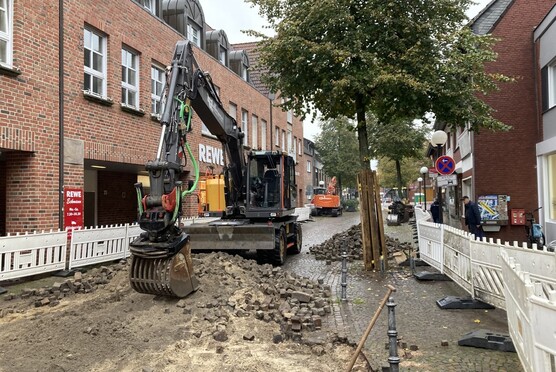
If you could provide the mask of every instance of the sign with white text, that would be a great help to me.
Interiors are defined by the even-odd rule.
[[[84,227],[83,219],[84,193],[83,189],[77,188],[70,188],[64,187],[64,229],[68,231],[68,237],[71,237],[71,231],[75,229],[80,229]]]

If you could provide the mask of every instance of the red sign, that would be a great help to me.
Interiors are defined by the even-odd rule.
[[[453,158],[449,156],[444,155],[439,157],[435,163],[435,167],[439,174],[444,175],[448,175],[452,174],[455,170],[456,163],[455,162]]]
[[[75,188],[64,188],[64,227],[68,232],[68,237],[71,237],[71,230],[83,228],[83,215],[84,193],[83,189]]]

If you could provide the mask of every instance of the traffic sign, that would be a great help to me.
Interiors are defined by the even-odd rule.
[[[457,184],[457,176],[454,174],[450,175],[442,175],[437,178],[437,186],[439,187],[456,186]]]
[[[435,169],[437,170],[439,174],[444,175],[448,175],[452,174],[455,170],[456,163],[452,157],[445,155],[443,155],[438,158],[435,163]]]

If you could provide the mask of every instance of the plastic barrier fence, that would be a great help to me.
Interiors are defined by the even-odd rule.
[[[67,234],[64,230],[55,232],[47,232],[28,234],[0,237],[0,280],[14,279],[64,269],[66,265],[66,250]]]

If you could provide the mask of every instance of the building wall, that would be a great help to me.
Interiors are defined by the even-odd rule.
[[[498,55],[497,61],[487,66],[487,71],[500,73],[517,78],[514,83],[502,84],[499,92],[495,92],[486,97],[485,101],[495,109],[494,117],[513,127],[508,133],[492,133],[484,131],[474,134],[474,165],[473,169],[474,199],[481,195],[498,194],[510,195],[511,199],[508,208],[523,208],[529,210],[535,209],[538,205],[536,174],[535,144],[542,139],[542,132],[537,117],[537,109],[532,31],[539,23],[555,2],[540,0],[516,0],[502,17],[492,32],[493,36],[500,39],[494,48]],[[501,227],[500,233],[490,233],[487,235],[509,241],[525,239],[523,226],[508,226]]]
[[[151,119],[151,64],[167,65],[171,60],[176,42],[185,37],[131,0],[112,0],[91,4],[86,0],[64,1],[64,138],[72,147],[65,146],[64,186],[86,188],[84,172],[98,163],[108,167],[98,172],[97,215],[98,225],[136,221],[134,184],[145,163],[155,157],[161,129],[159,123]],[[0,224],[6,228],[1,233],[57,228],[59,224],[59,147],[58,14],[58,1],[46,0],[38,3],[30,0],[16,0],[14,6],[13,64],[21,69],[21,73],[15,77],[0,73],[0,148],[5,157],[5,165],[0,171],[5,179],[5,185],[0,191],[4,195],[6,216]],[[237,105],[237,121],[240,125],[242,108],[248,112],[250,127],[253,114],[267,123],[267,149],[274,149],[271,123],[287,131],[286,115],[278,109],[271,110],[268,98],[205,52],[194,46],[194,54],[202,70],[209,71],[215,85],[219,87],[222,104],[227,111],[231,102]],[[88,99],[83,95],[83,80],[84,26],[102,32],[107,38],[107,96],[113,100],[112,105]],[[121,52],[123,45],[139,54],[139,72],[140,108],[144,113],[124,111],[121,107]],[[220,149],[222,144],[213,137],[201,133],[201,120],[194,114],[193,131],[187,136],[194,155],[198,161],[200,144]],[[185,216],[197,213],[197,198],[192,196],[186,199]],[[200,162],[201,173],[212,167],[217,174],[223,169],[218,163]],[[303,138],[301,121],[295,118],[293,131],[296,138]],[[184,181],[192,174],[193,166],[189,160]],[[304,189],[303,179],[298,179],[298,189]],[[252,145],[249,136],[244,144]],[[262,133],[258,130],[258,145]]]
[[[0,145],[6,155],[6,165],[2,173],[6,180],[5,209],[5,223],[7,232],[17,232],[46,229],[58,226],[58,97],[58,7],[55,1],[36,2],[29,0],[15,1],[13,29],[13,66],[22,70],[18,76],[12,76],[0,73],[0,130],[1,134]]]

